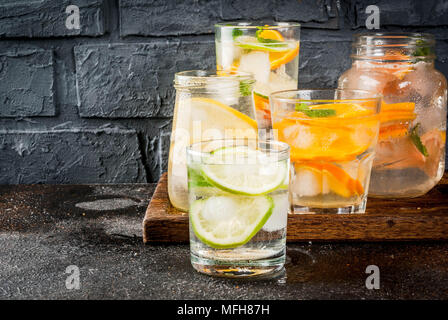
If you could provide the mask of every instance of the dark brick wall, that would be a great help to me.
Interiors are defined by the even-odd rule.
[[[213,24],[220,21],[241,20],[274,20],[297,21],[302,24],[299,82],[299,87],[334,87],[339,75],[350,66],[349,52],[352,33],[364,30],[365,8],[370,4],[377,4],[381,11],[381,31],[417,31],[434,33],[437,39],[437,68],[448,76],[448,1],[426,0],[365,0],[359,1],[337,0],[77,0],[0,0],[0,183],[67,183],[144,182],[155,181],[166,168],[174,98],[172,83],[174,73],[181,70],[215,68]],[[66,8],[70,3],[80,7],[80,30],[65,28]]]

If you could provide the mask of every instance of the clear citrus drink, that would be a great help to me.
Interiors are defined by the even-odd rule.
[[[175,105],[168,166],[168,194],[172,205],[182,211],[188,211],[188,188],[187,181],[186,148],[193,143],[211,139],[234,138],[257,138],[257,126],[251,94],[254,81],[252,76],[246,73],[228,72],[222,72],[218,74],[214,71],[185,71],[175,74],[176,101]]]
[[[291,164],[293,168],[290,186],[292,211],[296,213],[360,213],[365,212],[371,168],[378,136],[380,99],[367,92],[357,91],[317,90],[280,91],[271,95],[272,114],[274,134],[277,139],[290,144]]]
[[[297,89],[298,79],[300,41],[300,25],[293,23],[284,23],[280,22],[269,24],[259,24],[240,22],[236,23],[222,23],[215,26],[217,70],[226,70],[250,72],[254,75],[256,82],[253,94],[257,120],[260,129],[270,129],[272,124],[270,115],[269,96],[271,92],[290,89]]]
[[[274,273],[282,269],[285,261],[286,229],[288,209],[289,146],[280,142],[265,142],[253,140],[214,140],[193,144],[188,150],[189,204],[191,261],[194,268],[200,272],[213,275],[234,277],[257,276]]]

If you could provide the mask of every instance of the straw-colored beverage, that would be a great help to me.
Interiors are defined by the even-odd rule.
[[[168,169],[168,193],[172,205],[182,211],[188,211],[188,194],[186,156],[186,147],[193,143],[211,139],[234,138],[255,138],[257,134],[257,128],[251,94],[254,81],[252,76],[248,74],[232,72],[222,72],[218,74],[214,71],[186,71],[175,74],[176,98],[169,156]]]

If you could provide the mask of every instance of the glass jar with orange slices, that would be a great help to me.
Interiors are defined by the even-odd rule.
[[[257,137],[257,125],[251,96],[255,80],[251,74],[238,72],[210,71],[193,70],[176,73],[175,77],[176,99],[175,103],[168,166],[168,193],[171,204],[176,208],[182,211],[188,211],[188,181],[186,157],[186,147],[194,143],[216,139],[248,138],[253,139]],[[207,187],[207,183],[199,181],[196,186],[189,186],[193,188],[200,188]]]
[[[434,68],[435,52],[434,54],[435,41],[433,35],[416,33],[410,34],[391,33],[377,34],[357,34],[354,39],[352,55],[352,67],[339,78],[338,87],[342,89],[359,89],[372,91],[382,95],[381,125],[377,150],[373,166],[369,195],[377,197],[392,198],[413,197],[423,195],[439,182],[444,172],[445,160],[447,82],[443,74]]]
[[[268,130],[272,127],[268,95],[275,91],[293,89],[297,89],[298,79],[300,40],[300,25],[296,23],[278,22],[266,24],[264,23],[237,22],[233,23],[220,23],[215,26],[217,70],[225,70],[249,72],[254,75],[256,82],[253,94],[257,122],[263,138],[263,129]]]
[[[377,142],[380,120],[379,113],[381,101],[381,97],[365,91],[355,90],[293,90],[276,92],[270,96],[274,134],[275,138],[289,144],[291,161],[292,174],[289,187],[293,213],[364,213],[366,208],[367,195],[375,146]]]

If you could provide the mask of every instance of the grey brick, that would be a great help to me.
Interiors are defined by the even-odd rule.
[[[300,88],[335,88],[337,85],[337,81],[340,75],[351,66],[350,54],[351,50],[351,41],[335,41],[325,40],[323,41],[302,41],[301,45],[300,60],[299,79],[298,83]]]
[[[20,131],[0,132],[0,184],[61,183],[110,183],[133,182],[145,182],[145,172],[141,159],[137,136],[135,130],[126,130],[111,128],[94,130],[82,129],[42,131]]]
[[[121,36],[137,35],[142,36],[160,36],[194,34],[213,34],[213,24],[221,21],[250,20],[300,21],[305,27],[339,29],[337,0],[304,0],[300,1],[282,0],[263,0],[213,0],[209,1],[203,0],[195,1],[191,0],[181,1],[172,0],[166,1],[158,0],[154,1],[138,0],[120,0],[120,32]]]
[[[274,7],[275,17],[275,21],[296,21],[301,22],[302,26],[308,28],[339,29],[339,14],[338,5],[336,0],[304,0],[300,1],[282,0],[277,0]]]
[[[356,28],[365,27],[365,22],[368,15],[364,12],[368,5],[377,5],[380,10],[380,26],[410,26],[414,27],[421,26],[443,26],[448,25],[448,6],[445,1],[435,0],[427,0],[423,1],[419,0],[397,0],[393,1],[385,0],[358,0],[350,3],[351,9],[355,17],[350,19],[352,22],[352,26]]]
[[[32,0],[28,1],[14,0],[9,0],[0,4],[0,38],[21,37],[35,38],[46,37],[71,36],[79,35],[88,36],[98,36],[105,34],[105,24],[103,0],[79,0],[75,1],[67,0]],[[80,29],[74,29],[70,30],[66,28],[65,23],[66,19],[69,15],[65,12],[66,8],[72,4],[77,5],[80,10]]]
[[[252,0],[221,0],[221,8],[222,16],[223,20],[246,20],[250,21],[255,20],[272,19],[273,17],[274,9],[276,5],[275,1],[271,1],[265,0],[266,1]]]
[[[54,87],[53,52],[49,50],[36,50],[14,51],[0,53],[0,117],[52,116],[55,115],[54,97],[53,88]]]
[[[81,117],[122,118],[149,117],[163,117],[172,116],[175,92],[173,86],[174,72],[193,69],[215,69],[215,55],[213,41],[205,41],[184,42],[176,41],[158,41],[150,43],[135,43],[104,45],[83,45],[75,47],[76,71],[79,101],[78,103]]]
[[[222,19],[227,20],[246,20],[250,21],[255,20],[295,21],[301,23],[303,27],[336,29],[339,29],[337,1],[331,0],[304,0],[300,1],[282,0],[269,1],[249,0],[221,0]]]
[[[213,25],[218,21],[219,9],[219,0],[195,0],[180,1],[168,0],[170,1],[160,0],[151,1],[143,0],[120,0],[120,30],[121,36],[136,35],[155,36],[172,35],[195,34],[211,34],[213,31]]]

